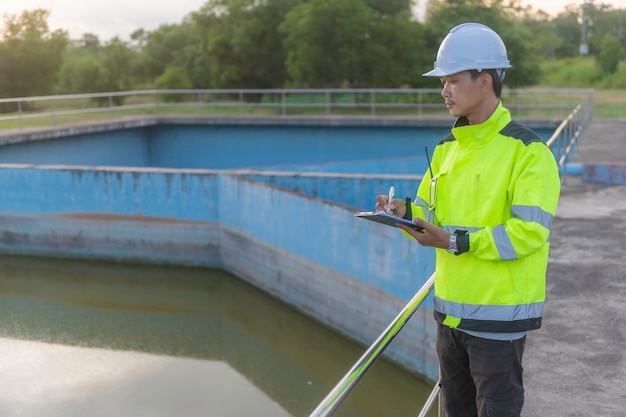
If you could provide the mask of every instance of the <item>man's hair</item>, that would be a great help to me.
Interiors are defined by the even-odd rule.
[[[502,90],[502,80],[497,70],[493,69],[486,69],[480,72],[477,70],[469,70],[472,80],[476,80],[483,72],[491,76],[492,79],[493,89],[498,100],[501,96]]]

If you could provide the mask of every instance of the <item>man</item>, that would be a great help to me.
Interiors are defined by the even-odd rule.
[[[527,331],[540,328],[545,294],[545,276],[549,249],[551,221],[556,211],[560,189],[560,181],[554,156],[542,140],[531,130],[513,121],[500,100],[504,70],[511,67],[505,46],[500,36],[487,26],[475,23],[466,23],[453,28],[440,45],[433,70],[423,75],[430,77],[439,77],[443,86],[442,95],[451,115],[457,118],[451,133],[434,148],[431,163],[408,210],[402,200],[377,195],[376,210],[390,209],[396,216],[410,218],[425,229],[423,233],[402,225],[398,225],[420,244],[437,248],[434,302],[434,313],[438,328],[437,345],[445,410],[449,417],[520,417],[524,399],[522,359]]]

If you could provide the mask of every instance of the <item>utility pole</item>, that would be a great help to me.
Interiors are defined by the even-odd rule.
[[[587,12],[591,5],[587,0],[582,4],[582,14],[581,37],[581,42],[579,50],[580,55],[588,55],[588,46],[586,37],[588,17]]]

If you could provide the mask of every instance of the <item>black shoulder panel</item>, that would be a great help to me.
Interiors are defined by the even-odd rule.
[[[510,121],[499,133],[505,136],[520,140],[526,145],[535,142],[543,142],[543,140],[531,129],[522,125],[514,121]]]
[[[457,140],[451,132],[450,134],[441,140],[438,144],[439,145],[441,145],[447,142],[451,142]]]

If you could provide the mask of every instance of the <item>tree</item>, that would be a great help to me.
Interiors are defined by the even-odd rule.
[[[132,76],[131,69],[132,51],[128,45],[116,36],[106,43],[102,49],[102,65],[103,71],[99,88],[102,92],[112,92],[129,90],[132,86]],[[114,97],[115,104],[121,104],[124,97]]]
[[[171,65],[179,65],[184,66],[184,60],[182,57],[182,53],[189,42],[187,34],[187,28],[177,24],[163,24],[153,31],[146,32],[145,39],[145,43],[142,49],[143,61],[148,76],[153,79],[163,74],[167,67]]]
[[[42,95],[51,93],[55,87],[63,58],[63,51],[68,41],[67,32],[60,30],[50,32],[47,22],[49,11],[41,9],[37,9],[30,11],[25,11],[18,15],[4,15],[4,28],[1,33],[0,40],[0,97],[18,97]]]
[[[404,10],[390,16],[378,15],[375,24],[371,25],[370,36],[359,53],[361,57],[358,71],[361,75],[355,83],[355,87],[368,88],[423,87],[429,82],[422,76],[420,71],[432,64],[433,59],[425,53],[424,31],[422,25],[412,19],[410,11]]]
[[[61,72],[58,93],[63,94],[74,94],[99,92],[101,88],[103,69],[102,65],[97,55],[88,51],[79,51],[69,56],[65,60]]]
[[[543,12],[539,12],[536,16],[532,17],[528,16],[523,21],[523,25],[534,34],[534,42],[537,50],[540,56],[550,59],[557,59],[557,49],[561,47],[563,41],[555,32],[555,25],[551,20],[548,15]]]
[[[170,66],[162,75],[155,80],[155,88],[160,89],[191,89],[191,82],[187,73],[185,69],[181,67],[175,66]]]
[[[319,88],[333,88],[358,85],[358,73],[361,68],[361,53],[371,35],[370,23],[376,21],[376,13],[361,0],[346,0],[339,2],[331,0],[312,0],[297,7],[288,13],[280,29],[286,34],[287,59],[286,66],[293,83],[302,87]]]
[[[411,0],[366,0],[366,4],[372,9],[382,16],[392,16],[397,14],[403,12],[409,11],[411,6],[412,2]]]
[[[165,90],[172,89],[191,89],[192,86],[191,81],[185,69],[178,66],[169,66],[161,76],[156,79],[154,85],[156,89],[161,89]],[[182,101],[184,97],[182,94],[169,94],[164,96],[164,101]]]
[[[607,74],[614,74],[618,68],[620,59],[623,54],[623,49],[619,39],[612,35],[606,34],[603,39],[601,46],[600,53],[598,54],[597,61],[598,66]]]
[[[284,44],[285,34],[278,29],[287,13],[305,0],[209,0],[200,11],[191,15],[203,43],[203,51],[210,68],[212,84],[219,88],[279,88],[284,86],[286,77]]]
[[[84,33],[79,41],[79,45],[81,49],[86,49],[96,54],[100,52],[101,44],[99,38],[96,34],[90,33]]]
[[[594,6],[594,17],[593,24],[588,37],[588,41],[590,53],[596,55],[600,53],[602,45],[606,34],[610,35],[618,39],[622,45],[622,47],[626,47],[626,38],[624,35],[626,19],[626,10],[608,10],[603,7]]]
[[[137,30],[131,36],[133,42],[136,59],[133,64],[133,72],[136,79],[148,84],[152,84],[156,78],[161,76],[172,66],[183,68],[188,75],[194,88],[206,88],[210,87],[209,67],[202,50],[202,41],[201,36],[190,18],[185,18],[181,24],[163,24],[153,31]]]
[[[312,0],[298,6],[288,13],[280,29],[286,36],[286,67],[293,85],[318,88],[357,87],[396,87],[419,84],[422,80],[416,70],[425,66],[426,58],[420,24],[411,20],[409,3],[399,1],[391,2],[384,7],[385,3],[371,0],[346,0],[339,2],[331,0]],[[392,9],[388,6],[394,4],[398,6],[403,5],[405,9]]]
[[[579,55],[579,48],[581,41],[581,27],[578,21],[578,11],[562,12],[551,22],[555,33],[561,41],[559,45],[555,49],[555,54],[556,58],[574,57]]]
[[[85,33],[79,40],[68,43],[64,52],[64,58],[60,73],[59,81],[57,85],[57,94],[65,94],[92,93],[101,91],[103,69],[101,61],[102,46],[97,35],[90,33]]]

